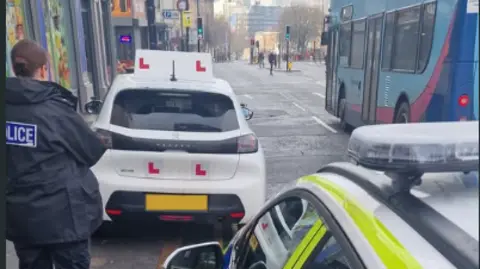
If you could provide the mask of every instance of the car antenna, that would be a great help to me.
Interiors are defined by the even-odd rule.
[[[177,81],[175,74],[175,60],[172,60],[172,74],[170,80],[170,81],[175,82],[173,81]]]

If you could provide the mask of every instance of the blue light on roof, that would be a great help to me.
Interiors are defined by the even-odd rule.
[[[423,123],[376,125],[360,127],[356,129],[351,136],[348,147],[348,153],[352,160],[359,165],[372,169],[382,171],[405,172],[429,172],[470,171],[477,170],[479,161],[478,121],[463,122]]]

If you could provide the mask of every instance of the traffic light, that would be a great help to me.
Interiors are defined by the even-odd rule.
[[[203,38],[203,25],[202,18],[197,18],[197,32],[198,38]]]
[[[286,40],[290,40],[290,27],[291,26],[287,25],[285,27],[285,38]]]

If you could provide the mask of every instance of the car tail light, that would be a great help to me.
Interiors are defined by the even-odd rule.
[[[458,102],[459,106],[464,107],[466,107],[469,103],[469,99],[468,95],[464,94],[465,95],[462,95],[458,98]]]
[[[247,135],[245,135],[237,138],[237,152],[240,153],[254,153],[258,151],[258,140],[255,135],[251,134]]]
[[[193,216],[189,216],[181,215],[183,216],[171,215],[162,215],[158,217],[160,218],[159,219],[163,221],[191,221],[193,220]]]
[[[245,215],[245,213],[243,212],[232,212],[234,213],[230,213],[230,217],[236,219],[242,219]]]
[[[105,130],[100,129],[96,129],[95,131],[98,137],[104,145],[106,148],[111,149],[112,147],[112,136],[110,132]]]
[[[122,211],[121,210],[111,209],[106,209],[107,214],[111,216],[118,216],[122,214]]]

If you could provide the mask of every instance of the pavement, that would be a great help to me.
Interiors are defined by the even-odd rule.
[[[254,115],[249,124],[259,138],[266,155],[268,184],[268,196],[270,197],[301,176],[314,173],[322,166],[331,162],[344,160],[349,135],[341,131],[338,120],[324,110],[325,86],[325,65],[311,62],[294,62],[293,67],[301,72],[274,72],[273,76],[269,75],[268,69],[263,69],[238,61],[230,63],[218,63],[214,65],[214,72],[217,77],[227,80],[236,92],[240,101],[254,111]],[[168,254],[178,247],[205,241],[226,241],[211,227],[203,227],[176,224],[151,227],[136,226],[132,227],[117,227],[108,235],[94,237],[92,244],[92,269],[108,269],[159,268]],[[11,242],[7,242],[7,258],[6,269],[19,268]]]

